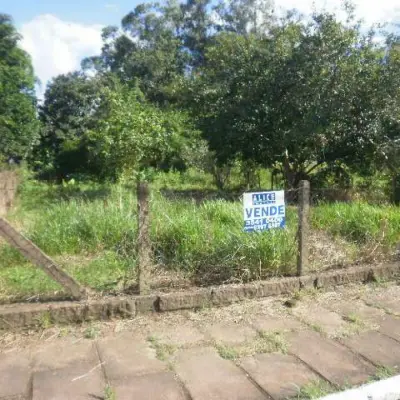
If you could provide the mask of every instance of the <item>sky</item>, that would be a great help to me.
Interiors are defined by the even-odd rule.
[[[5,13],[11,15],[17,28],[23,37],[20,45],[31,55],[35,73],[42,84],[38,89],[38,96],[42,96],[47,82],[59,74],[65,73],[78,69],[83,58],[100,53],[102,44],[101,37],[101,31],[104,26],[111,25],[119,25],[122,18],[138,4],[147,0],[0,0],[0,13]],[[354,0],[357,7],[356,15],[365,21],[365,25],[387,22],[394,23],[400,23],[400,0]],[[328,10],[337,9],[340,5],[341,0],[275,0],[275,9],[279,11],[296,8],[304,14],[310,13],[314,6]]]

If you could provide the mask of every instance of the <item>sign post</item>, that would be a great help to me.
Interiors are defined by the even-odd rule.
[[[268,230],[278,228],[284,228],[286,223],[285,208],[284,191],[269,191],[263,192],[244,193],[243,197],[244,213],[244,232],[252,232]]]

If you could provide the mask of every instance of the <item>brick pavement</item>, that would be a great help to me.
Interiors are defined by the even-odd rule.
[[[396,316],[400,307],[400,287],[394,285],[379,287],[369,285],[352,287],[328,293],[307,292],[294,308],[285,308],[283,298],[246,302],[222,308],[147,316],[132,320],[86,326],[67,329],[58,326],[32,335],[21,334],[7,340],[0,338],[0,399],[50,400],[54,399],[159,400],[250,400],[298,398],[299,389],[318,380],[326,381],[337,389],[367,382],[380,366],[394,372],[400,365],[400,319]],[[89,327],[95,334],[87,334]]]

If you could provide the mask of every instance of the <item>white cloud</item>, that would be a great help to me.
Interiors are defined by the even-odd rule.
[[[44,87],[49,80],[56,75],[70,72],[79,68],[81,60],[85,57],[95,55],[100,53],[102,45],[101,33],[102,25],[86,25],[64,21],[50,14],[44,14],[36,17],[27,23],[23,24],[21,30],[23,37],[21,45],[31,56],[36,76],[39,78],[43,85],[39,92],[44,91]],[[39,93],[39,97],[43,94]]]
[[[23,37],[21,45],[31,55],[36,75],[42,83],[42,87],[38,89],[40,98],[42,96],[46,83],[52,78],[59,74],[66,73],[78,69],[83,58],[101,53],[102,44],[101,33],[102,25],[86,25],[62,20],[51,14],[43,14],[22,25],[21,30]],[[365,20],[366,26],[378,22],[400,23],[400,7],[399,0],[358,0],[354,0],[356,7],[356,16]],[[281,10],[297,8],[301,12],[305,14],[311,13],[313,8],[340,11],[342,0],[275,0],[275,10]],[[118,6],[112,2],[103,6],[111,11],[115,11]]]
[[[355,11],[357,18],[361,18],[367,26],[377,23],[391,23],[400,22],[400,7],[399,0],[379,0],[378,2],[375,0],[353,0],[353,4],[357,7]],[[330,11],[340,12],[343,1],[341,0],[275,0],[276,9],[297,9],[304,14],[310,14],[315,8],[318,10],[324,9]]]

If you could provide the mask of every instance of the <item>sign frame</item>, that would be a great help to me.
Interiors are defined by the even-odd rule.
[[[274,229],[283,228],[286,226],[286,210],[284,190],[279,190],[277,191],[269,191],[247,192],[243,193],[243,206],[244,232],[257,232]]]

